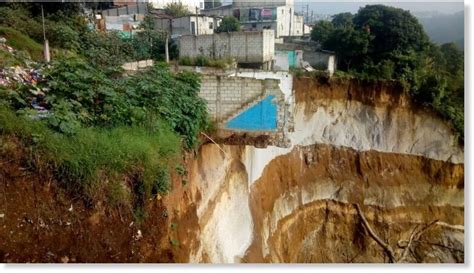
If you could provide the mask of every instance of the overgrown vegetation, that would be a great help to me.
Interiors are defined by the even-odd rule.
[[[186,56],[179,58],[179,64],[185,66],[203,66],[210,67],[223,68],[227,68],[233,65],[234,64],[234,60],[230,58],[226,59],[216,59],[218,60],[211,59],[205,56],[199,56],[195,58],[191,58]]]
[[[47,12],[47,27],[53,29],[49,37],[55,53],[50,64],[41,68],[44,80],[35,86],[17,83],[0,89],[0,134],[4,136],[14,136],[22,141],[30,153],[32,166],[38,168],[49,165],[57,179],[73,192],[90,201],[104,200],[113,204],[134,205],[136,215],[146,215],[142,208],[144,200],[158,193],[166,193],[170,188],[170,169],[174,169],[182,149],[195,149],[199,143],[199,132],[207,129],[209,125],[205,101],[199,97],[200,77],[192,72],[172,73],[166,64],[158,64],[148,70],[132,75],[124,75],[120,67],[124,62],[150,58],[159,59],[158,51],[162,45],[160,36],[147,26],[141,34],[132,39],[122,39],[115,33],[101,33],[88,29],[85,20],[71,9],[66,17],[64,11]],[[0,30],[10,33],[6,40],[14,47],[28,51],[30,45],[42,41],[42,33],[39,37],[36,28],[39,23],[33,4],[0,5]],[[40,104],[47,109],[41,113],[31,107],[39,90],[45,90],[46,95]],[[14,41],[28,41],[19,46]]]
[[[238,19],[233,16],[225,16],[222,20],[219,26],[216,30],[216,32],[220,33],[221,32],[233,32],[240,31],[241,27],[240,22]]]
[[[168,174],[168,164],[179,155],[180,149],[178,136],[163,122],[147,126],[121,126],[110,129],[95,127],[81,127],[72,135],[67,135],[51,130],[46,121],[34,121],[26,115],[18,115],[3,105],[0,111],[0,134],[14,135],[22,140],[30,149],[34,159],[31,163],[37,167],[43,165],[50,165],[55,172],[57,179],[63,182],[68,189],[87,200],[99,200],[105,198],[109,200],[113,200],[112,204],[121,204],[128,205],[130,199],[120,200],[117,195],[130,198],[130,193],[127,189],[136,183],[143,184],[146,196],[150,197],[158,192],[166,193],[170,186]]]
[[[68,9],[57,9],[61,4],[50,5],[51,10],[45,14],[45,21],[46,37],[50,43],[50,47],[58,50],[52,50],[53,57],[65,51],[82,55],[95,64],[105,66],[118,65],[128,61],[148,59],[152,59],[160,61],[164,60],[165,37],[154,29],[154,24],[147,23],[151,17],[146,17],[142,26],[144,31],[137,33],[131,38],[122,38],[118,31],[106,32],[90,31],[88,25],[92,22],[87,18],[83,17],[75,6],[79,2],[67,4],[72,7]],[[37,10],[41,7],[36,3],[13,3],[0,5],[0,27],[5,30],[0,30],[0,36],[5,36],[11,45],[18,49],[28,51],[33,59],[38,60],[42,59],[43,32],[40,14]],[[177,46],[169,40],[170,58],[177,58]]]
[[[181,17],[186,16],[191,14],[190,10],[188,9],[186,5],[180,2],[172,2],[170,3],[169,3],[165,6],[164,11],[165,13],[174,17]]]
[[[323,49],[335,51],[338,57],[338,68],[361,79],[376,80],[397,80],[402,82],[407,92],[419,105],[433,109],[452,123],[461,140],[464,138],[464,57],[461,50],[451,43],[439,46],[431,42],[417,19],[407,11],[382,5],[368,5],[360,10],[354,15],[347,13],[342,13],[334,16],[332,21],[321,21],[317,22],[311,34],[312,39],[320,43]]]

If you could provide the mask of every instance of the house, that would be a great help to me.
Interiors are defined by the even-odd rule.
[[[258,31],[266,29],[270,29],[274,30],[276,40],[279,41],[284,37],[303,36],[305,31],[304,22],[304,17],[295,13],[294,2],[293,0],[268,0],[262,1],[234,0],[232,5],[227,5],[212,9],[203,10],[202,13],[207,15],[230,16],[236,17],[240,22],[243,30],[252,31]]]
[[[95,22],[100,30],[111,31],[118,31],[121,36],[127,38],[131,37],[132,33],[136,32],[148,11],[147,3],[139,3],[131,4],[130,2],[122,1],[117,1],[113,3],[116,5],[114,8],[102,10],[96,16],[97,21]]]
[[[233,5],[231,4],[227,4],[229,5],[224,5],[217,7],[214,8],[201,10],[201,14],[203,14],[209,16],[218,16],[222,17],[229,16],[234,16],[233,9]]]
[[[216,28],[220,25],[221,17],[213,16],[208,16],[201,14],[195,14],[186,16],[178,17],[173,17],[166,14],[154,12],[154,16],[155,28],[170,33],[171,37],[173,38],[185,35],[202,35],[213,34]]]
[[[312,41],[301,40],[299,39],[289,38],[283,43],[279,43],[275,44],[275,49],[277,53],[281,55],[287,52],[288,58],[292,57],[290,52],[295,52],[302,51],[302,62],[305,62],[316,69],[328,71],[332,75],[337,69],[337,57],[335,53],[331,51],[323,50],[320,47],[320,45]],[[280,61],[278,62],[277,63],[280,68],[286,68],[287,65],[281,62],[281,60],[284,60],[284,57],[280,56]],[[291,61],[289,59],[290,65],[291,68]]]
[[[120,2],[123,4],[116,7],[110,9],[102,10],[99,12],[104,16],[114,16],[129,15],[133,15],[138,14],[144,16],[148,11],[148,7],[146,3],[126,4],[124,2]]]

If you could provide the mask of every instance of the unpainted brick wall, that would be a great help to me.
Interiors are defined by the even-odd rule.
[[[272,60],[274,53],[274,32],[269,30],[254,32],[236,32],[193,36],[189,35],[180,37],[180,57],[189,57],[194,58],[198,56],[205,56],[214,59],[235,58],[237,62],[244,63],[264,63]]]
[[[288,106],[285,101],[285,96],[279,86],[279,80],[275,79],[260,79],[245,77],[239,77],[222,75],[202,74],[201,90],[199,95],[207,101],[208,112],[213,120],[217,123],[217,127],[221,129],[225,128],[225,124],[230,120],[259,102],[264,98],[270,95],[274,95],[277,106],[277,130],[273,132],[272,142],[277,146],[283,147],[288,144],[284,136],[288,122],[284,122],[289,118]],[[270,132],[261,132],[267,134]]]

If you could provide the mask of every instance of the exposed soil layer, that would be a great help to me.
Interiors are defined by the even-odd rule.
[[[295,148],[291,153],[276,158],[267,165],[261,177],[252,186],[250,200],[256,236],[246,255],[245,262],[346,262],[350,261],[365,262],[385,262],[386,258],[383,250],[360,228],[360,220],[353,205],[360,204],[367,211],[368,219],[376,230],[395,247],[401,238],[408,238],[412,229],[417,225],[424,225],[436,219],[441,223],[425,234],[424,240],[433,244],[418,243],[415,252],[419,250],[423,254],[410,256],[412,262],[463,262],[464,188],[464,168],[462,164],[454,164],[415,156],[371,151],[360,152],[350,149],[324,145]],[[429,247],[437,249],[431,251]]]
[[[357,101],[366,105],[375,106],[400,107],[415,109],[416,107],[412,104],[410,98],[405,93],[400,83],[393,81],[379,81],[369,82],[353,79],[349,80],[337,79],[332,79],[327,82],[322,82],[315,78],[303,77],[299,78],[295,77],[293,82],[294,86],[296,103],[305,103],[316,102],[320,100],[328,100]]]
[[[320,143],[331,145],[348,147],[358,150],[374,150],[382,152],[399,153],[424,156],[432,159],[448,161],[455,163],[463,163],[464,159],[463,149],[451,125],[429,110],[412,104],[409,97],[405,94],[401,86],[395,82],[362,82],[355,80],[332,80],[327,83],[321,83],[315,78],[300,78],[294,80],[296,106],[295,107],[295,132],[292,137],[292,144],[304,146]]]
[[[189,249],[194,248],[193,241],[197,219],[195,207],[189,201],[187,188],[182,187],[180,178],[174,177],[173,192],[164,198],[159,197],[145,202],[146,215],[143,220],[137,220],[132,211],[128,209],[113,207],[99,203],[89,204],[75,197],[60,187],[48,170],[31,169],[21,145],[16,141],[3,139],[0,162],[0,262],[14,263],[23,262],[74,262],[78,263],[89,262],[105,263],[140,262],[187,262],[189,255]]]

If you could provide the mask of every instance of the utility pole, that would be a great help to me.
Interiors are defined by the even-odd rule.
[[[46,38],[45,24],[44,13],[43,5],[41,5],[42,19],[43,34],[44,38],[44,58],[47,63],[51,62],[50,61],[50,58],[49,43],[47,39]]]
[[[165,51],[166,63],[169,64],[169,45],[168,47],[169,37],[168,32],[166,32],[165,47]]]
[[[306,22],[310,21],[309,20],[309,6],[310,5],[306,4]]]

